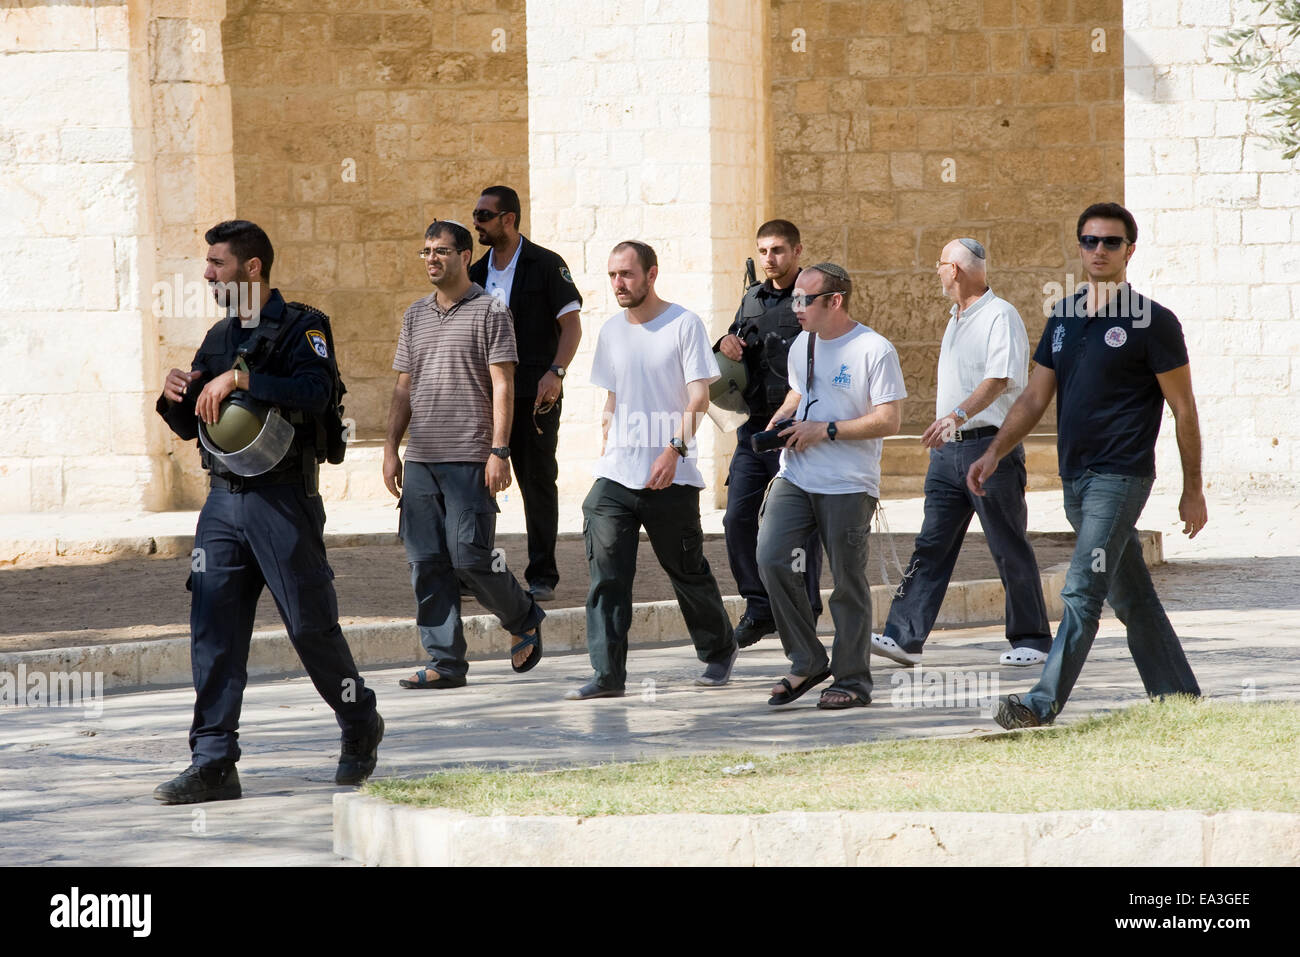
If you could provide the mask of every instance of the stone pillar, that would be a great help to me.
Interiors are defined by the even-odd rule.
[[[1294,389],[1300,379],[1300,177],[1296,165],[1251,133],[1262,128],[1259,105],[1248,100],[1254,82],[1225,69],[1226,51],[1213,43],[1213,36],[1258,16],[1258,6],[1243,0],[1175,3],[1153,0],[1125,0],[1125,195],[1141,231],[1128,276],[1135,287],[1175,311],[1186,335],[1204,445],[1203,473],[1208,490],[1229,493],[1252,488],[1297,489],[1300,460],[1294,450]],[[1157,452],[1158,488],[1173,492],[1182,486],[1172,415],[1167,411]]]
[[[6,118],[0,135],[1,251],[5,264],[0,290],[0,413],[5,422],[6,444],[0,455],[0,511],[164,508],[172,503],[167,433],[152,408],[168,365],[188,365],[205,321],[174,319],[153,294],[155,281],[174,271],[201,282],[201,226],[232,207],[228,107],[221,113],[220,26],[225,0],[134,2],[111,5],[34,5],[0,12],[0,114]]]
[[[206,330],[219,317],[202,277],[207,246],[202,235],[212,224],[236,216],[230,92],[224,73],[221,24],[226,15],[226,0],[152,0],[148,22],[149,120],[152,129],[154,198],[152,222],[156,266],[147,307],[156,323],[156,358],[145,385],[150,423],[155,433],[171,507],[198,507],[206,495],[206,483],[193,442],[180,442],[153,412],[152,406],[167,368],[188,368]]]
[[[148,506],[157,500],[157,464],[150,456],[141,382],[149,354],[140,298],[143,269],[140,239],[147,234],[147,87],[136,65],[145,44],[140,22],[124,6],[38,5],[0,11],[0,191],[0,256],[6,264],[0,279],[0,406],[6,439],[0,455],[0,510],[21,512],[47,509]]]
[[[527,3],[531,234],[566,257],[584,297],[583,342],[567,388],[559,457],[566,465],[560,480],[562,497],[576,502],[590,485],[590,468],[597,456],[603,392],[589,385],[590,362],[601,324],[618,309],[605,274],[609,251],[620,240],[638,238],[654,247],[660,260],[659,294],[700,314],[715,338],[725,331],[739,302],[744,259],[753,253],[753,232],[766,217],[768,166],[764,70],[764,7],[735,0],[650,0],[635,4],[531,0]],[[700,440],[703,472],[711,477],[709,494],[721,501],[721,469],[733,438],[705,423]]]

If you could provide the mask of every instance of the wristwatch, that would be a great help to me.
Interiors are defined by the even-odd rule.
[[[827,428],[827,436],[831,441],[835,441],[837,436],[837,424],[833,421],[828,423]]]
[[[672,448],[683,458],[687,457],[688,451],[686,442],[682,439],[678,437],[675,437],[670,440],[670,447]]]
[[[566,374],[566,368],[556,364],[552,364],[549,369],[549,371],[555,374],[559,379],[563,380]]]
[[[952,414],[958,418],[958,424],[967,420],[969,417],[965,410],[960,407],[958,407],[953,410]]]
[[[508,447],[495,447],[490,449],[491,454],[495,455],[504,460],[508,460],[510,456],[510,448]]]

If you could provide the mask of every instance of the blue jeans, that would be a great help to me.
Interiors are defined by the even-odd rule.
[[[494,550],[497,504],[484,485],[485,463],[471,462],[426,463],[409,461],[404,464],[398,535],[405,545],[417,607],[416,620],[421,642],[434,670],[444,677],[463,677],[468,672],[467,649],[461,616],[460,588],[463,583],[486,609],[494,614],[512,636],[531,632],[546,615],[522,588]]]
[[[951,441],[932,451],[924,486],[924,521],[907,568],[909,574],[899,584],[883,632],[908,653],[920,653],[939,613],[971,519],[977,514],[1005,590],[1005,633],[1010,646],[1048,652],[1052,639],[1036,558],[1027,537],[1026,476],[1024,446],[1018,445],[1001,459],[994,474],[985,481],[985,496],[975,496],[966,486],[967,471],[993,441],[992,436],[960,442]]]
[[[1081,671],[1097,631],[1103,602],[1108,599],[1127,632],[1128,646],[1148,694],[1153,697],[1180,693],[1200,696],[1200,690],[1177,637],[1154,590],[1135,529],[1155,478],[1088,472],[1073,479],[1063,478],[1064,509],[1078,537],[1062,594],[1065,612],[1039,681],[1022,700],[1044,723],[1050,723],[1063,708]]]

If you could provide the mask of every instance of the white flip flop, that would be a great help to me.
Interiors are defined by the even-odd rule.
[[[1014,648],[1000,655],[1000,664],[1021,667],[1031,666],[1047,661],[1048,653],[1029,648]]]

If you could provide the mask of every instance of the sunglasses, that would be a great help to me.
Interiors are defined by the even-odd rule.
[[[472,217],[475,222],[482,223],[488,222],[504,214],[504,211],[493,212],[483,209],[479,209],[472,212]]]
[[[1100,243],[1109,251],[1118,251],[1127,241],[1126,237],[1112,236],[1101,237],[1092,235],[1081,235],[1079,239],[1079,245],[1084,249],[1090,251],[1095,250]]]
[[[814,294],[796,293],[792,295],[791,304],[793,309],[797,311],[804,311],[813,301],[822,296],[833,295],[841,292],[837,290],[835,291],[825,291]]]
[[[537,418],[540,415],[544,416],[554,410],[555,405],[555,401],[548,401],[534,407],[533,414],[533,421],[534,427],[538,435],[543,435],[543,430],[538,423]]]

